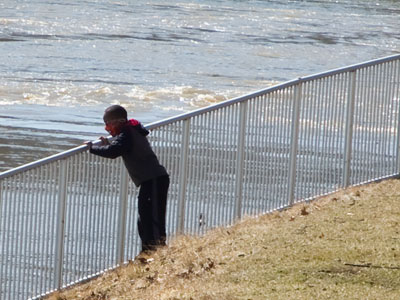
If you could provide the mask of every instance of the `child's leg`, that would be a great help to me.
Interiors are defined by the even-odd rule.
[[[140,189],[138,197],[138,212],[139,210],[138,227],[139,235],[141,239],[142,243],[142,251],[153,250],[154,240],[153,234],[152,217],[152,206],[151,202],[152,186],[152,181],[147,181],[142,183]]]
[[[154,240],[156,243],[156,245],[165,245],[166,239],[166,215],[167,197],[170,180],[168,175],[164,176],[161,176],[153,180],[152,201],[152,212],[153,230]]]

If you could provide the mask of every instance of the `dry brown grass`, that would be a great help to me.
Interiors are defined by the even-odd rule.
[[[50,300],[79,299],[91,300],[104,299],[198,299],[202,300],[225,299],[400,299],[400,180],[387,180],[379,184],[375,183],[342,191],[306,204],[299,204],[287,210],[244,220],[229,228],[221,228],[211,231],[203,237],[181,236],[172,241],[168,248],[161,249],[142,264],[138,260],[87,283],[50,296]]]

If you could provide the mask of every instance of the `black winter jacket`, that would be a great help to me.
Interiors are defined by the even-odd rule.
[[[168,174],[166,170],[159,162],[157,157],[151,148],[150,144],[146,137],[149,132],[140,125],[138,126],[126,125],[121,131],[109,145],[101,146],[93,146],[90,150],[91,153],[104,157],[113,159],[122,156],[125,165],[131,178],[136,186],[140,186],[143,182]]]

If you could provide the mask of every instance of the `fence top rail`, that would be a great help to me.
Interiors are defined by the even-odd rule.
[[[303,77],[285,82],[242,96],[228,100],[212,105],[189,112],[185,113],[148,124],[145,127],[149,130],[153,130],[160,127],[173,123],[189,119],[196,116],[238,103],[270,93],[303,83],[343,73],[351,72],[371,66],[397,60],[400,60],[400,54],[394,55],[382,58],[331,70]],[[58,160],[64,159],[87,150],[89,148],[85,145],[81,145],[71,149],[15,168],[0,173],[0,180],[32,169]],[[100,143],[100,141],[96,141],[95,143]]]

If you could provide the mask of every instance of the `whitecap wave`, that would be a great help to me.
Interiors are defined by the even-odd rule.
[[[133,99],[137,99],[141,101],[152,102],[163,101],[161,102],[181,103],[185,104],[188,106],[200,107],[208,105],[213,103],[222,101],[227,100],[232,93],[231,91],[216,92],[205,89],[198,88],[190,86],[175,86],[163,88],[155,89],[146,89],[141,87],[135,86],[128,92],[124,95]]]
[[[150,110],[164,110],[186,111],[226,100],[241,93],[241,91],[213,91],[201,88],[189,86],[175,86],[156,88],[137,86],[129,86],[103,85],[99,84],[89,85],[77,85],[73,83],[58,83],[55,87],[54,82],[50,84],[46,83],[26,82],[22,84],[18,83],[5,85],[0,87],[0,105],[37,105],[67,107],[106,106],[110,104],[120,104],[132,109],[143,111]]]

